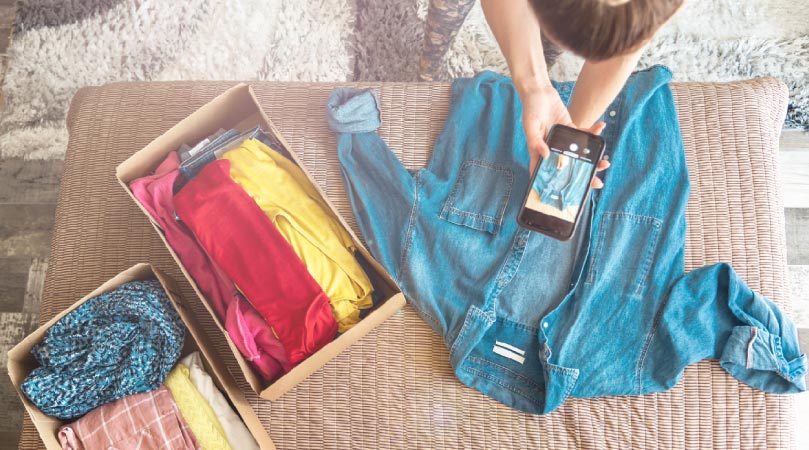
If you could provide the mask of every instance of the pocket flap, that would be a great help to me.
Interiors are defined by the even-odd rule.
[[[440,214],[440,218],[455,224],[460,225],[494,234],[498,232],[510,197],[513,181],[513,175],[510,168],[496,165],[485,161],[475,160],[467,160],[462,165],[461,170],[450,194],[444,203]]]

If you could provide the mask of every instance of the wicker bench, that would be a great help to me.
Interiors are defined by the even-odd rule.
[[[460,384],[452,374],[443,342],[407,307],[277,402],[266,402],[249,393],[248,398],[279,448],[745,448],[791,448],[795,446],[794,398],[764,394],[736,382],[713,361],[704,361],[687,369],[683,380],[669,392],[641,397],[612,397],[593,400],[571,400],[546,418],[518,413]],[[233,83],[227,82],[172,82],[168,83],[121,83],[82,89],[74,98],[68,119],[70,135],[41,310],[43,322],[115,274],[137,262],[149,261],[177,278],[205,328],[215,327],[144,217],[117,184],[113,173],[116,165]],[[673,84],[693,189],[687,211],[686,270],[721,260],[730,262],[753,288],[763,293],[789,312],[783,215],[777,184],[777,142],[786,105],[787,88],[772,78],[722,84]],[[262,106],[345,216],[352,217],[337,164],[335,138],[328,130],[324,114],[325,99],[335,84],[253,82]],[[451,86],[444,83],[404,84],[379,84],[384,111],[381,134],[409,168],[423,167],[446,117]],[[36,448],[42,445],[30,422],[26,420],[20,448]],[[220,343],[219,354],[228,355],[226,343]],[[225,362],[236,367],[230,355]]]

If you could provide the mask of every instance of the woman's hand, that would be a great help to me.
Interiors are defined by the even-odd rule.
[[[552,126],[556,124],[570,125],[572,121],[565,105],[562,101],[557,91],[550,84],[542,87],[530,87],[526,90],[521,90],[519,94],[522,104],[522,121],[530,156],[530,169],[532,174],[540,157],[545,159],[549,154],[549,149],[545,141]]]
[[[523,109],[522,114],[523,126],[530,157],[529,169],[532,174],[540,158],[546,158],[549,154],[549,149],[545,141],[552,126],[558,124],[570,126],[594,134],[600,134],[606,124],[600,121],[589,128],[582,128],[575,125],[572,121],[567,108],[559,96],[558,92],[550,84],[546,86],[533,86],[519,90],[520,97]],[[609,168],[610,162],[603,160],[598,163],[597,170],[599,172]],[[596,189],[603,187],[603,183],[598,177],[594,177],[591,183],[592,187]]]

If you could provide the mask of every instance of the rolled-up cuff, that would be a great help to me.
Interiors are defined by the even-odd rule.
[[[729,373],[742,382],[752,387],[768,392],[779,394],[798,393],[806,390],[806,356],[802,354],[784,355],[781,337],[770,333],[764,329],[752,326],[735,326],[726,344],[719,364]]]
[[[327,105],[327,118],[330,128],[337,133],[365,133],[375,131],[381,124],[379,104],[376,92],[370,89],[337,88],[330,94]]]

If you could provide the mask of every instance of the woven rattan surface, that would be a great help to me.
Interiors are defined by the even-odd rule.
[[[279,449],[362,448],[793,448],[795,443],[794,399],[761,393],[738,383],[711,360],[689,367],[680,383],[667,393],[637,397],[612,397],[593,400],[570,399],[562,408],[545,417],[522,415],[460,384],[452,374],[443,342],[407,307],[277,402],[262,401],[250,392],[248,396]],[[234,83],[224,82],[123,83],[81,90],[74,100],[68,117],[70,135],[41,310],[43,322],[117,273],[137,262],[150,261],[176,278],[207,331],[217,333],[213,323],[148,222],[116,182],[113,170],[120,162]],[[692,185],[687,214],[686,270],[722,260],[730,262],[748,283],[788,311],[783,213],[777,186],[777,142],[786,103],[786,87],[771,78],[725,84],[673,84]],[[324,112],[325,99],[335,84],[253,83],[263,108],[353,226],[349,204],[343,190],[333,135],[327,129]],[[381,84],[383,123],[380,133],[409,168],[423,167],[447,114],[450,85],[439,84]],[[27,419],[20,447],[27,449],[42,446],[36,432]],[[223,340],[218,340],[220,353],[236,374],[238,369]]]

